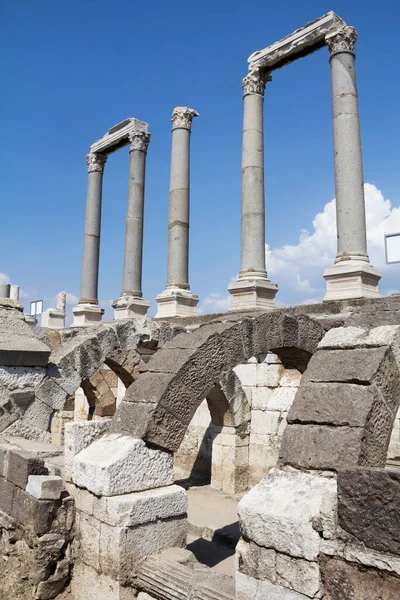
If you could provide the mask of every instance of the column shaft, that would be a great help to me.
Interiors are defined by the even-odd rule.
[[[167,287],[177,287],[183,289],[189,289],[188,269],[189,249],[189,206],[190,200],[189,196],[190,174],[190,130],[186,128],[173,128],[172,133],[172,146],[169,203],[168,234],[168,256]]]
[[[263,106],[264,96],[255,92],[244,96],[243,142],[242,151],[241,215],[241,264],[240,277],[245,277],[254,272],[266,278],[265,261],[265,217],[264,194],[264,144],[263,121]]]
[[[352,258],[368,262],[366,227],[362,156],[357,89],[356,82],[354,53],[350,51],[339,51],[332,54],[330,62],[332,97],[335,181],[338,246],[336,262]]]
[[[125,295],[130,296],[142,297],[142,269],[143,235],[144,201],[145,179],[145,174],[146,152],[139,150],[130,150],[130,166],[128,190],[128,198],[126,222],[125,248],[124,257],[123,284],[121,296]]]
[[[102,190],[103,170],[99,171],[93,171],[88,173],[88,184],[86,202],[86,211],[84,237],[82,265],[81,285],[80,292],[80,303],[98,304],[98,285],[99,263],[100,241],[101,218]]]

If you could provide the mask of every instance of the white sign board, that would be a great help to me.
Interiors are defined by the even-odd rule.
[[[43,301],[41,300],[37,301],[34,301],[30,303],[30,312],[31,316],[34,316],[41,315],[43,310]]]
[[[398,263],[400,262],[400,233],[395,233],[393,234],[389,234],[385,235],[385,248],[386,262],[387,264]]]

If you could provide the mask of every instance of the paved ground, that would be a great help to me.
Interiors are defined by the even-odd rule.
[[[215,490],[208,486],[194,486],[188,487],[188,509],[189,531],[187,548],[193,552],[198,561],[208,566],[216,573],[233,576],[235,572],[235,548],[240,536],[237,514],[237,506],[239,499],[244,495],[230,496]]]

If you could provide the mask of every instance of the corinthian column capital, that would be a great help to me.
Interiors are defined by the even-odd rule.
[[[325,40],[331,54],[338,52],[350,52],[354,53],[354,49],[357,38],[357,33],[354,27],[350,26],[344,26],[330,33],[325,36]]]
[[[246,75],[242,81],[243,95],[245,96],[249,94],[257,94],[263,96],[265,91],[266,83],[272,80],[272,78],[269,74],[264,72],[257,68],[257,69],[251,71]]]
[[[151,134],[143,131],[132,130],[129,134],[130,150],[138,150],[142,151],[146,153],[149,145]]]
[[[105,164],[107,160],[107,155],[100,153],[90,153],[86,155],[86,160],[88,167],[88,173],[94,172],[98,172],[103,173]]]
[[[173,125],[173,129],[178,128],[185,128],[191,131],[192,122],[193,118],[200,116],[198,112],[192,108],[184,107],[175,107],[172,113],[171,121]]]

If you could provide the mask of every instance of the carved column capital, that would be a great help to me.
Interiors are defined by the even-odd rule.
[[[242,81],[243,92],[243,96],[250,94],[257,94],[263,96],[265,91],[266,83],[272,80],[272,78],[269,73],[264,72],[257,68],[251,71],[246,75]]]
[[[354,53],[355,44],[357,39],[357,33],[354,27],[350,26],[344,26],[330,33],[325,36],[325,40],[331,54],[338,52],[350,52]]]
[[[86,155],[86,160],[88,167],[88,173],[94,172],[98,172],[103,173],[105,164],[107,160],[107,155],[100,153],[90,153]]]
[[[191,131],[192,122],[193,118],[200,116],[198,112],[192,108],[184,107],[175,107],[172,113],[171,121],[173,125],[172,129],[179,128],[185,128]]]
[[[137,150],[143,151],[143,152],[147,153],[148,147],[150,140],[151,134],[143,131],[132,130],[128,135],[130,143],[130,151]]]

